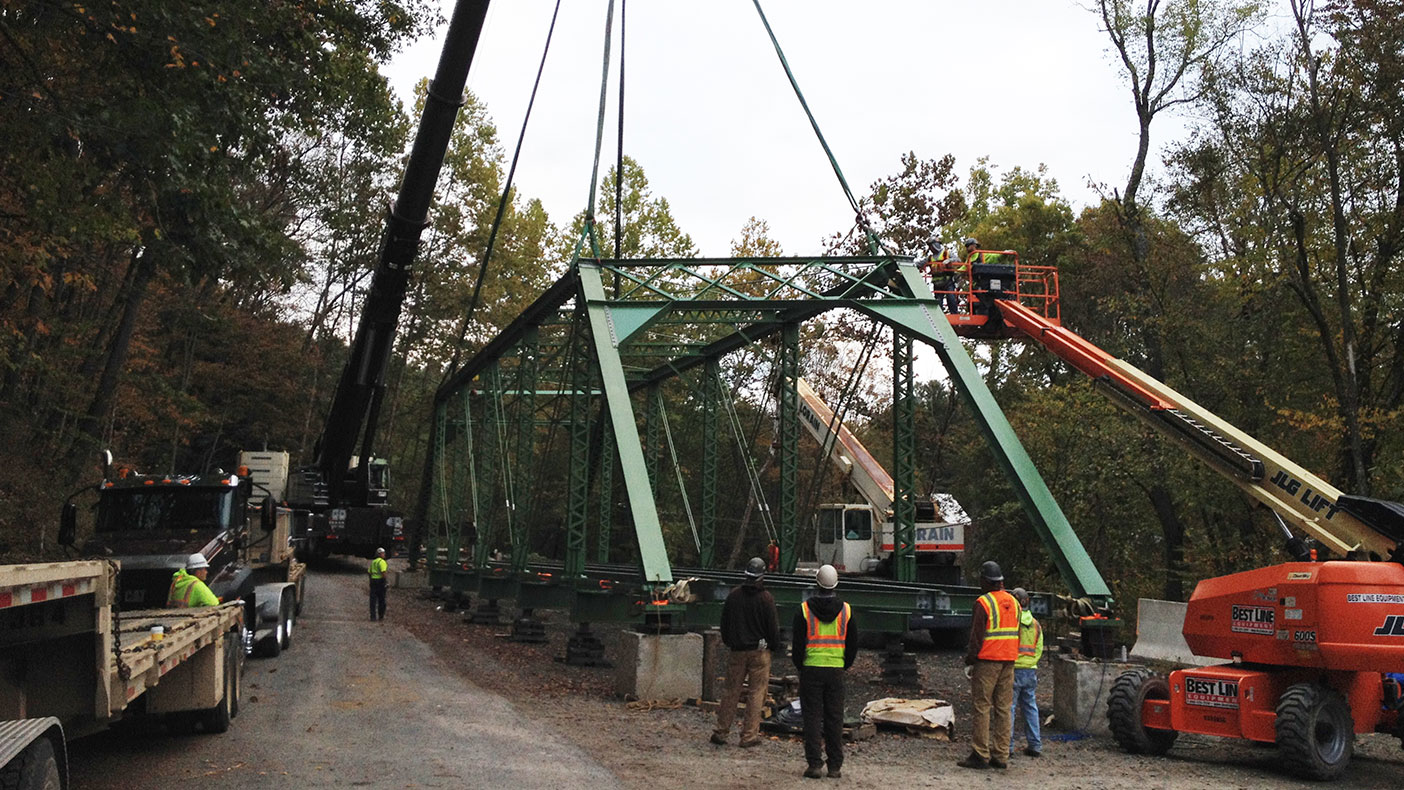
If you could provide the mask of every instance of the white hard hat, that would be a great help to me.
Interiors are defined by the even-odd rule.
[[[838,580],[838,575],[836,569],[831,565],[825,564],[817,572],[816,580],[819,587],[826,590],[832,590],[837,586]]]
[[[379,555],[383,555],[386,553],[386,549],[382,548],[377,548],[376,553]]]
[[[209,564],[205,556],[201,553],[195,553],[190,555],[185,566],[189,570],[195,570],[209,567]]]

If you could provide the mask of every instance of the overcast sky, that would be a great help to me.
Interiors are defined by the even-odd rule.
[[[874,180],[898,171],[900,154],[912,150],[922,159],[954,154],[961,175],[982,155],[1000,170],[1045,164],[1076,208],[1096,200],[1090,181],[1122,187],[1135,152],[1136,122],[1129,91],[1110,56],[1096,17],[1073,0],[764,0],[763,6],[792,69],[856,196],[862,196]],[[654,194],[667,198],[678,223],[706,256],[724,256],[749,216],[765,219],[787,255],[818,254],[825,235],[851,227],[852,214],[749,0],[634,0],[627,5],[625,153],[642,164]],[[597,111],[606,0],[564,0],[516,178],[521,195],[542,199],[553,221],[563,225],[587,204]],[[509,157],[519,132],[554,4],[553,0],[500,0],[492,4],[467,85],[488,107]],[[403,99],[435,68],[444,27],[397,57],[386,73]],[[616,31],[602,172],[614,161],[619,40]],[[1179,118],[1156,119],[1153,154],[1185,128]]]

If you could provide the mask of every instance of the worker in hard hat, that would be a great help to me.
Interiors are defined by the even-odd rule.
[[[220,604],[219,598],[213,594],[205,582],[208,574],[209,564],[203,553],[195,553],[188,557],[185,568],[178,569],[173,576],[165,606],[181,608],[213,606]]]
[[[720,628],[722,640],[729,650],[724,689],[717,712],[716,724],[710,739],[713,744],[724,745],[736,715],[744,683],[748,689],[739,745],[745,749],[762,744],[759,732],[761,712],[769,682],[773,653],[781,648],[777,611],[773,595],[762,586],[767,564],[761,557],[753,557],[747,563],[744,583],[733,588],[726,598],[721,615]]]
[[[377,547],[375,558],[371,560],[368,567],[369,581],[369,612],[371,621],[384,621],[387,605],[387,580],[388,564],[386,560],[386,549]]]
[[[817,589],[802,605],[792,624],[794,635],[792,657],[800,677],[800,696],[804,735],[804,748],[807,767],[802,776],[808,778],[821,778],[827,757],[827,777],[840,779],[843,760],[844,674],[856,658],[858,641],[850,606],[837,596],[838,574],[834,567],[826,564],[819,569],[816,578]]]
[[[944,302],[945,312],[953,314],[959,312],[957,289],[962,285],[957,273],[965,270],[959,259],[949,255],[945,247],[937,236],[933,235],[926,241],[927,251],[923,268],[929,269],[933,294],[940,300]]]
[[[1013,696],[1014,670],[1019,648],[1019,604],[1011,594],[1004,590],[1002,571],[997,563],[988,560],[981,567],[981,594],[972,610],[972,623],[965,662],[971,683],[973,708],[972,723],[972,752],[957,765],[974,769],[1006,769],[1011,735],[1010,714]]]
[[[1041,756],[1041,739],[1040,716],[1036,698],[1038,685],[1037,666],[1044,649],[1044,637],[1041,625],[1030,610],[1031,596],[1021,586],[1010,592],[1020,606],[1019,625],[1018,654],[1014,667],[1013,700],[1011,708],[1011,727],[1016,724],[1021,712],[1026,740],[1025,755],[1036,758]],[[1010,753],[1012,758],[1014,738],[1011,728]]]

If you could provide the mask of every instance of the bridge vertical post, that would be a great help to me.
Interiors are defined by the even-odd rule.
[[[438,548],[440,544],[440,524],[445,529],[444,538],[447,538],[447,531],[452,529],[453,517],[443,503],[448,502],[447,478],[444,472],[446,461],[447,408],[445,402],[437,402],[435,406],[431,440],[428,449],[429,459],[425,466],[431,478],[421,484],[429,486],[430,493],[428,507],[424,509],[424,522],[418,526],[419,533],[423,535],[426,548],[425,565],[426,570],[433,570],[438,562]],[[418,553],[418,546],[412,546],[412,556]]]
[[[647,462],[648,480],[656,500],[660,488],[659,480],[662,446],[662,435],[661,392],[660,386],[656,382],[645,390],[644,398]]]
[[[614,434],[606,404],[601,403],[599,418],[603,423],[603,429],[600,433],[601,441],[597,484],[598,510],[599,521],[596,539],[595,562],[602,564],[609,564],[612,538],[612,523],[614,506],[613,493],[613,473],[616,461],[615,457]]]
[[[793,573],[797,563],[798,513],[797,489],[798,469],[799,405],[798,387],[799,371],[799,323],[787,321],[782,328],[779,352],[779,461],[780,481],[779,504],[780,570],[785,573]]]
[[[720,394],[720,362],[715,358],[709,358],[704,365],[702,388],[702,448],[703,452],[701,489],[700,564],[703,568],[715,567],[715,557],[719,429],[718,424]]]
[[[518,365],[515,386],[517,391],[514,403],[517,420],[516,448],[514,454],[516,472],[512,487],[512,570],[519,572],[526,570],[529,557],[529,541],[533,504],[536,500],[533,483],[536,466],[534,455],[535,441],[535,392],[537,385],[537,361],[539,349],[539,332],[533,327],[525,332],[518,348]]]
[[[894,496],[893,508],[894,532],[894,576],[898,581],[909,582],[916,580],[915,529],[915,402],[913,364],[913,342],[911,336],[894,328],[893,363],[893,472]]]
[[[585,563],[584,549],[586,540],[589,478],[589,416],[592,397],[592,381],[590,359],[590,342],[584,304],[577,308],[573,346],[569,351],[570,378],[569,411],[570,441],[566,535],[566,547],[564,561],[564,574],[568,579],[583,575]]]

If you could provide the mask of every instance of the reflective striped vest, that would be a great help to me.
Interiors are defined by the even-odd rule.
[[[835,667],[842,668],[844,664],[844,652],[851,610],[849,603],[844,603],[841,612],[832,622],[823,622],[811,611],[808,600],[802,604],[802,611],[806,624],[806,644],[804,666],[817,667]]]
[[[179,569],[174,575],[168,594],[166,606],[178,608],[214,606],[219,604],[219,600],[199,578],[188,573],[183,569]]]
[[[1019,621],[1020,607],[1011,594],[1003,590],[996,590],[983,595],[978,599],[986,614],[986,632],[977,659],[996,661],[1015,661],[1018,657]]]
[[[1015,662],[1015,669],[1024,669],[1035,668],[1042,655],[1044,647],[1043,633],[1040,624],[1034,617],[1030,611],[1025,610],[1020,613],[1019,623],[1018,656]]]

